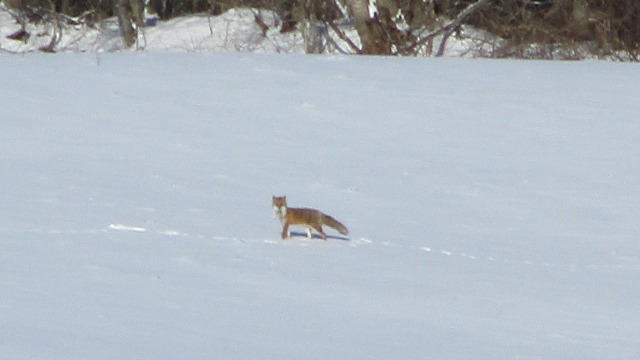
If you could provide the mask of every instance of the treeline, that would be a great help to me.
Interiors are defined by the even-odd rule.
[[[309,52],[321,52],[323,48],[314,46],[318,38],[329,33],[347,43],[353,53],[385,55],[441,55],[448,37],[458,35],[462,26],[469,25],[493,35],[500,40],[484,46],[485,56],[535,58],[553,58],[560,51],[565,51],[564,58],[580,58],[585,52],[597,56],[613,56],[623,52],[627,59],[640,61],[640,0],[375,0],[267,0],[149,0],[147,4],[142,0],[3,0],[6,6],[24,14],[48,11],[96,23],[108,17],[117,16],[127,45],[135,43],[135,28],[144,25],[143,13],[144,9],[164,20],[183,15],[206,12],[217,15],[231,8],[247,7],[274,10],[280,19],[279,31],[286,32],[297,29],[302,31]],[[356,29],[359,41],[351,40],[344,30],[345,22]],[[432,43],[437,37],[439,44]]]
[[[506,40],[502,55],[506,57],[523,56],[533,43],[540,52],[558,45],[562,45],[569,50],[584,46],[591,46],[591,51],[596,55],[609,55],[619,52],[625,52],[636,61],[640,60],[640,0],[539,0],[535,1],[517,0],[493,0],[492,4],[470,18],[468,23],[490,32]]]

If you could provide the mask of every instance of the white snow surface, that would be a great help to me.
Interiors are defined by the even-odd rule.
[[[91,54],[0,56],[0,120],[0,359],[636,359],[640,358],[640,107],[639,66],[601,62],[549,62],[241,54]],[[347,240],[329,228],[329,241],[298,236],[286,241],[280,239],[281,226],[271,211],[271,195],[287,195],[290,206],[315,207],[343,222],[351,230]]]

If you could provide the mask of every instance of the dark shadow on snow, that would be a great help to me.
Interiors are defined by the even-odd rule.
[[[340,235],[333,235],[327,234],[327,240],[333,240],[350,241],[349,237],[345,237]],[[307,233],[305,232],[293,231],[290,232],[291,237],[302,237],[307,238]],[[322,238],[319,234],[315,233],[312,233],[312,238],[314,239],[318,239],[322,240]]]

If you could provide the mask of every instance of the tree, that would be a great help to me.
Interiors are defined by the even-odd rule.
[[[355,27],[362,45],[361,49],[357,49],[357,53],[361,54],[380,55],[390,54],[390,45],[385,39],[383,35],[380,23],[376,14],[371,16],[369,12],[369,0],[345,0],[346,5],[354,21]]]
[[[421,47],[428,46],[437,36],[444,35],[438,54],[443,55],[444,47],[449,36],[473,14],[481,10],[491,0],[478,0],[470,3],[451,21],[447,24],[436,27],[434,2],[430,0],[419,3],[408,1],[405,6],[398,6],[399,2],[395,2],[391,0],[380,0],[373,6],[366,0],[345,0],[350,15],[353,19],[362,47],[358,47],[335,26],[331,26],[339,37],[348,43],[357,54],[388,55],[417,55]],[[373,14],[369,13],[372,6],[375,10]]]
[[[143,18],[144,8],[143,0],[117,0],[116,8],[116,12],[122,36],[126,46],[130,47],[137,43],[137,30],[143,26],[144,16]]]

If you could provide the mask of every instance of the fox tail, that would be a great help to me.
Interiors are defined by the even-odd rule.
[[[323,221],[328,226],[333,228],[343,235],[348,235],[348,230],[343,224],[336,220],[332,217],[324,214]]]

